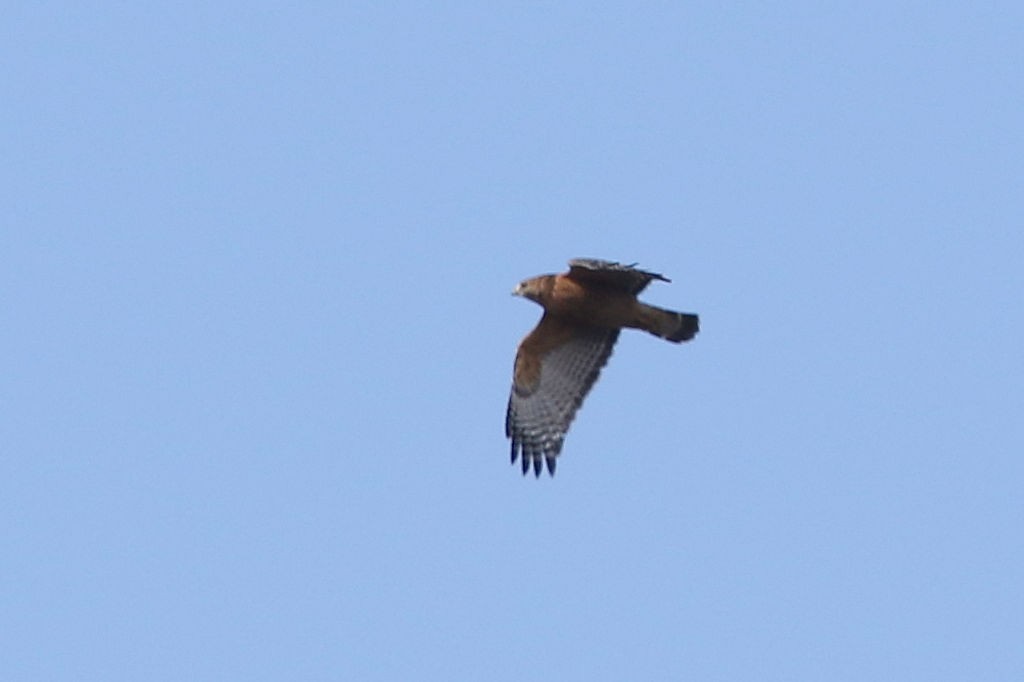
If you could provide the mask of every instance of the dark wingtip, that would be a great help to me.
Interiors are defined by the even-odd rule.
[[[543,464],[542,459],[538,456],[534,456],[533,461],[533,466],[535,477],[539,478],[543,468]]]
[[[547,456],[546,461],[547,469],[550,476],[554,476],[556,468],[556,457],[552,456]]]

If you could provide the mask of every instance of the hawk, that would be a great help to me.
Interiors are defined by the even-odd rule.
[[[637,296],[652,280],[671,281],[661,275],[606,260],[579,258],[570,261],[568,273],[543,275],[522,281],[511,292],[540,304],[545,309],[540,322],[520,343],[515,359],[512,386],[507,408],[505,430],[507,438],[511,439],[511,463],[521,456],[523,475],[532,468],[538,478],[545,464],[550,475],[554,475],[557,459],[572,420],[609,357],[622,328],[637,328],[675,343],[691,340],[699,330],[698,315],[665,310],[638,301]]]

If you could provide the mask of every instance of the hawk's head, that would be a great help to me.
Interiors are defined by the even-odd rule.
[[[542,276],[529,279],[522,281],[513,289],[512,294],[526,298],[541,304],[547,278]]]

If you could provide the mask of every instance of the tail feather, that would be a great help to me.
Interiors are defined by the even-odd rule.
[[[672,342],[678,343],[692,339],[699,332],[699,317],[694,314],[674,312],[641,303],[641,317],[639,327],[652,334]]]

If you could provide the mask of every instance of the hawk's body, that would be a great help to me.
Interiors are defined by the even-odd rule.
[[[532,467],[538,477],[545,462],[552,475],[566,433],[578,409],[606,362],[622,328],[638,328],[676,343],[691,339],[698,331],[697,315],[672,312],[639,302],[636,297],[653,279],[669,281],[661,275],[598,259],[573,259],[568,273],[541,276],[522,281],[513,292],[537,302],[545,311],[538,325],[520,344],[515,361],[513,384],[506,417],[506,435],[512,440],[511,455],[513,463],[521,453],[524,474]]]

